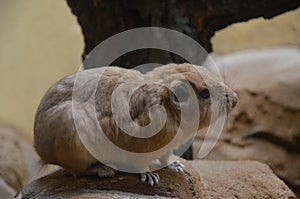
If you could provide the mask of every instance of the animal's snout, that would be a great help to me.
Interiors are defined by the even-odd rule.
[[[233,92],[232,97],[232,107],[233,109],[236,105],[238,101],[238,97],[237,93]]]
[[[225,93],[226,100],[227,104],[227,108],[229,112],[235,107],[238,101],[238,96],[235,92],[231,90],[231,91]]]

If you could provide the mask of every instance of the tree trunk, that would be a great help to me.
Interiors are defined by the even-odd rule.
[[[224,28],[233,23],[244,21],[257,17],[272,18],[272,17],[290,10],[296,9],[300,4],[300,0],[262,0],[258,1],[244,0],[154,0],[150,1],[130,0],[115,1],[107,0],[91,0],[87,1],[75,0],[67,0],[68,4],[73,12],[77,17],[78,21],[82,28],[85,44],[83,58],[97,45],[109,37],[126,30],[141,27],[153,26],[154,27],[163,27],[179,31],[191,37],[197,41],[205,48],[209,54],[212,50],[212,46],[210,40],[216,31]],[[136,51],[128,54],[116,61],[116,64],[129,68],[139,64],[149,63],[150,61],[159,63],[182,62],[182,59],[176,56],[160,50],[148,50]]]

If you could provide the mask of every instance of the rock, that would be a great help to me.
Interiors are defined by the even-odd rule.
[[[37,163],[37,156],[34,151],[32,145],[28,139],[24,135],[21,131],[11,126],[1,123],[0,124],[0,198],[12,198],[24,185],[30,181],[36,172],[33,170],[37,167],[32,166]]]
[[[242,52],[219,56],[215,56],[214,60],[220,67],[224,67],[225,75],[225,79],[234,80],[233,89],[239,94],[239,101],[237,106],[230,117],[229,128],[225,129],[217,144],[213,150],[206,158],[212,160],[256,160],[268,164],[280,178],[281,178],[296,192],[300,193],[300,102],[300,49],[295,47],[278,47],[274,48],[261,50],[250,50]],[[204,139],[204,134],[199,134],[193,145],[194,151],[198,151]],[[193,156],[197,159],[197,153]]]
[[[267,165],[254,161],[193,161],[191,162],[194,167],[199,173],[202,182],[205,188],[205,192],[208,196],[208,198],[279,198],[295,198],[294,194],[290,190],[273,172]]]
[[[34,181],[24,187],[18,198],[79,198],[105,198],[109,199],[116,198],[183,198],[187,199],[190,198],[241,198],[296,198],[290,189],[278,178],[274,174],[269,167],[261,163],[250,161],[231,162],[227,161],[181,161],[186,165],[185,173],[179,173],[166,169],[158,170],[161,180],[159,184],[152,187],[140,182],[139,175],[135,174],[120,173],[116,176],[111,178],[100,178],[91,176],[87,177],[74,177],[62,170],[57,171],[51,174]]]
[[[187,171],[184,173],[180,173],[166,169],[160,170],[157,172],[161,177],[159,185],[155,185],[152,187],[140,182],[140,178],[139,174],[134,174],[120,173],[111,178],[100,178],[96,176],[84,177],[79,177],[77,178],[62,170],[60,170],[44,177],[34,181],[24,187],[21,194],[24,198],[72,198],[93,198],[97,197],[110,198],[121,198],[125,197],[130,198],[147,198],[147,195],[156,196],[159,198],[165,197],[190,198],[195,197],[200,198],[205,196],[201,191],[202,185],[199,181],[197,171],[194,170],[190,164],[186,163]]]

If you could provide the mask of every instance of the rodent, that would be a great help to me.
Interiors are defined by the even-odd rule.
[[[76,79],[76,73],[66,76],[53,85],[46,93],[41,101],[35,116],[34,129],[34,145],[37,152],[43,161],[47,163],[58,165],[75,175],[79,175],[91,169],[100,162],[92,156],[82,143],[77,133],[72,114],[72,95],[75,79],[77,84],[80,85],[80,99],[84,103],[93,103],[88,100],[93,94],[89,87],[99,79],[99,72],[103,72],[95,93],[95,108],[98,121],[106,136],[116,145],[128,151],[139,153],[145,153],[157,150],[167,144],[175,135],[179,127],[180,119],[180,111],[178,108],[178,99],[171,90],[161,85],[163,83],[171,87],[182,89],[181,85],[181,78],[185,78],[192,86],[192,90],[187,90],[182,92],[196,92],[200,113],[199,124],[198,129],[206,128],[209,124],[211,119],[211,96],[215,97],[219,103],[220,108],[225,107],[229,111],[237,104],[237,96],[234,91],[218,79],[204,67],[196,66],[185,63],[183,64],[170,64],[156,68],[153,70],[144,74],[132,69],[125,69],[117,67],[105,67],[85,70],[79,72],[81,77]],[[114,90],[121,87],[121,92],[126,93],[130,86],[134,85],[141,78],[147,79],[151,82],[145,84],[137,89],[131,96],[129,104],[131,119],[139,125],[144,126],[151,122],[149,114],[150,107],[157,105],[164,105],[167,116],[166,122],[161,130],[155,135],[146,139],[135,138],[124,133],[116,124],[112,116],[111,103],[111,97]],[[193,135],[194,132],[184,132],[177,143],[171,149],[163,154],[159,154],[159,161],[166,163],[173,149],[189,140]],[[132,162],[115,154],[110,156],[106,155],[113,162],[127,164],[144,164],[145,171],[149,169],[151,159],[147,160]],[[151,185],[159,182],[159,176],[149,170],[148,172],[141,172],[141,179]],[[97,172],[99,176],[109,176],[115,174],[114,170],[108,167]],[[176,161],[169,165],[169,168],[179,171],[183,171],[183,166],[180,162]],[[89,123],[89,111],[83,111],[79,116],[83,122]],[[181,99],[180,103],[185,103],[185,99]],[[114,153],[109,151],[103,151],[103,153]],[[189,110],[193,112],[193,107]],[[207,88],[209,83],[210,89]]]

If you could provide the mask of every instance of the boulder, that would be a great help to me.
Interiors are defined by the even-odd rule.
[[[230,115],[223,133],[212,151],[206,158],[212,160],[256,160],[268,164],[280,178],[284,180],[295,192],[300,193],[300,49],[296,47],[274,47],[274,48],[258,50],[251,50],[225,55],[213,55],[214,60],[224,73],[225,81],[234,83],[230,86],[238,93],[239,99],[237,106]],[[197,152],[204,140],[205,133],[199,133],[193,145],[195,151]],[[198,157],[196,152],[194,158]]]
[[[69,198],[76,199],[82,198],[86,199],[91,198],[105,198],[109,199],[124,198],[182,198],[186,199],[193,198],[267,198],[296,198],[292,191],[277,177],[267,165],[253,161],[240,161],[236,162],[230,161],[182,161],[186,168],[184,172],[180,173],[167,169],[162,169],[158,171],[161,179],[159,184],[152,187],[140,182],[139,174],[118,173],[115,177],[109,178],[99,178],[95,176],[75,177],[62,170],[59,170],[53,173],[38,179],[25,186],[19,194],[17,198]]]
[[[37,156],[35,153],[31,143],[29,139],[25,137],[22,131],[10,125],[0,123],[0,198],[11,198],[27,183],[32,179],[36,172],[37,160]]]

